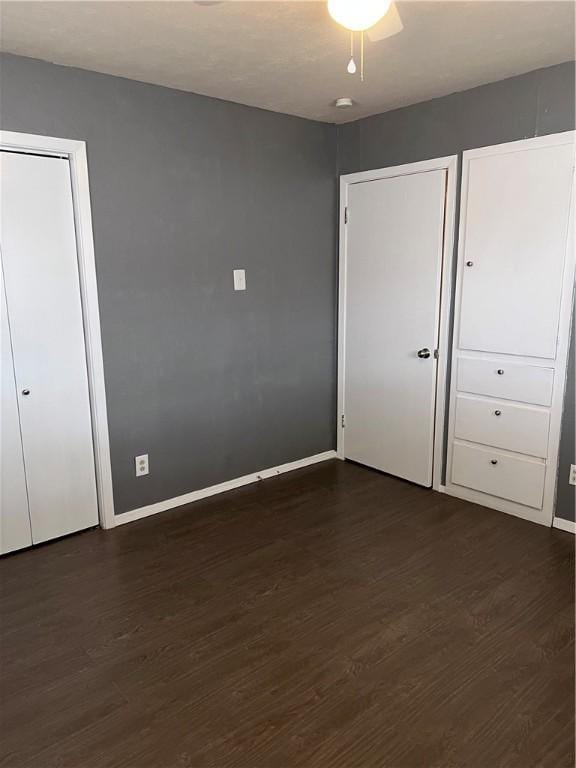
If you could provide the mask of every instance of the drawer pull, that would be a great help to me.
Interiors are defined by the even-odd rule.
[[[497,372],[498,375],[504,375],[504,370],[502,369],[498,369]]]
[[[494,459],[493,459],[489,462],[493,465],[497,465],[498,464],[498,460]]]
[[[495,416],[500,416],[502,415],[502,411],[500,410],[495,410],[494,413]]]

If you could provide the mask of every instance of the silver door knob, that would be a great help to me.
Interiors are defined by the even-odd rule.
[[[22,395],[27,396],[30,394],[30,390],[28,389],[23,389],[22,391]]]
[[[431,355],[430,349],[426,348],[422,348],[424,349],[420,349],[417,353],[418,358],[425,359],[429,358]]]

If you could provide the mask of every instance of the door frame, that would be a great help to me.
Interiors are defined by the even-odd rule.
[[[91,210],[86,143],[81,141],[0,130],[0,150],[47,155],[68,159],[70,170],[73,200],[81,300],[82,306],[90,400],[96,483],[100,526],[105,529],[114,527],[115,523],[110,449],[99,309]]]
[[[349,187],[354,184],[440,170],[446,170],[445,212],[439,311],[437,320],[438,352],[433,451],[433,489],[442,490],[443,458],[445,441],[448,370],[450,357],[450,330],[453,294],[453,278],[457,181],[458,175],[458,155],[438,158],[340,176],[339,239],[338,319],[338,353],[337,372],[338,380],[337,403],[337,456],[344,460],[344,428],[342,424],[344,412],[345,374],[344,364],[345,359],[346,288],[347,240],[346,236]]]

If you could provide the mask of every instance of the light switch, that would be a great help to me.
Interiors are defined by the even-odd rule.
[[[244,269],[236,269],[233,271],[234,281],[234,291],[242,291],[246,290],[246,278]]]

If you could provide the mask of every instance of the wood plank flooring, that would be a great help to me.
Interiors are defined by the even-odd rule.
[[[276,478],[111,531],[91,531],[1,559],[1,768],[565,768],[574,766],[574,537],[429,491],[355,465],[333,461]]]

